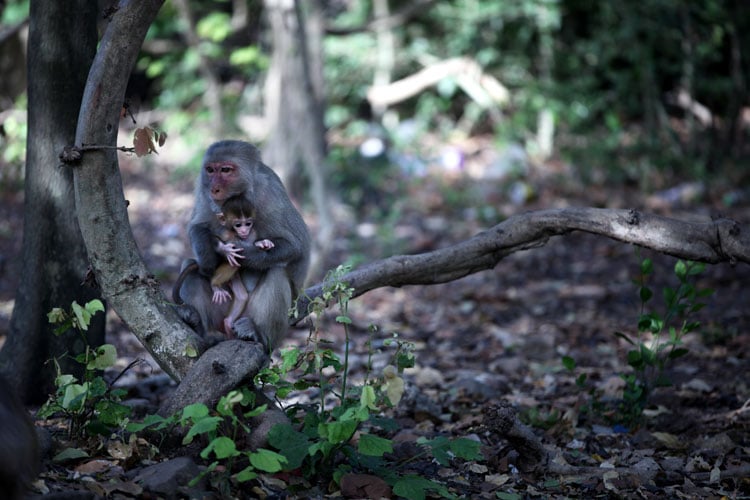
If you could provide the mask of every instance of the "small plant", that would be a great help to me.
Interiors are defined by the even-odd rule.
[[[451,498],[446,487],[428,479],[399,471],[419,455],[399,464],[386,456],[394,450],[393,442],[384,435],[399,428],[394,421],[381,415],[384,411],[398,404],[404,391],[403,370],[414,365],[413,344],[394,337],[383,342],[385,346],[395,348],[392,364],[385,367],[378,376],[373,376],[370,351],[366,377],[362,386],[352,386],[348,376],[351,320],[348,315],[348,303],[354,291],[340,279],[348,269],[342,265],[327,276],[323,293],[311,302],[309,311],[314,318],[322,316],[328,305],[334,302],[338,307],[336,322],[344,328],[346,343],[342,360],[321,337],[320,322],[314,320],[306,348],[282,348],[280,361],[260,371],[254,385],[273,390],[281,407],[291,392],[310,390],[317,392],[314,403],[289,405],[285,410],[291,423],[275,425],[267,435],[270,449],[247,450],[243,448],[243,437],[251,432],[245,422],[265,411],[267,406],[255,407],[254,393],[246,388],[232,391],[219,401],[214,411],[201,404],[194,404],[169,417],[149,416],[141,423],[131,423],[127,429],[135,433],[147,428],[159,432],[178,426],[189,428],[182,444],[188,444],[201,435],[207,442],[200,455],[211,462],[198,479],[208,474],[216,487],[229,496],[231,485],[255,479],[259,474],[292,471],[309,482],[323,484],[338,483],[346,473],[366,471],[379,476],[392,485],[394,493],[409,499],[425,498],[428,491]],[[424,456],[428,455],[446,467],[455,458],[474,460],[481,458],[480,443],[471,440],[440,438],[417,440]],[[377,328],[371,327],[368,345],[372,345]]]
[[[286,470],[297,470],[310,481],[333,480],[337,484],[346,473],[366,471],[379,476],[393,486],[395,493],[406,498],[424,498],[428,490],[450,498],[447,488],[426,478],[399,472],[407,464],[390,461],[386,455],[393,452],[393,442],[384,436],[398,428],[394,421],[381,415],[384,411],[398,404],[404,391],[403,369],[414,366],[413,344],[394,337],[382,343],[387,347],[396,347],[390,364],[377,376],[372,375],[372,349],[370,349],[364,385],[353,387],[347,379],[351,320],[348,315],[348,303],[354,291],[340,279],[349,269],[341,266],[327,276],[322,296],[312,301],[308,312],[315,318],[321,317],[328,303],[335,302],[340,310],[335,321],[343,326],[346,340],[342,361],[321,337],[319,322],[313,321],[307,351],[295,347],[281,351],[282,362],[261,372],[255,383],[275,386],[277,398],[284,398],[293,390],[318,389],[318,404],[286,408],[292,424],[275,426],[268,435],[269,443],[287,459]],[[481,458],[479,443],[466,439],[451,440],[441,437],[435,439],[417,441],[425,454],[429,454],[441,464],[448,465],[452,457],[471,460]],[[297,383],[286,381],[293,370],[302,373]],[[372,346],[376,328],[371,327],[368,346]]]
[[[95,299],[82,306],[73,301],[69,312],[57,307],[47,314],[50,323],[59,325],[53,334],[60,335],[72,328],[80,334],[86,344],[86,351],[73,358],[84,367],[83,381],[79,381],[73,374],[62,374],[58,361],[54,359],[57,375],[55,381],[56,391],[38,411],[39,418],[48,418],[55,414],[62,414],[68,421],[68,431],[70,437],[81,437],[86,434],[109,435],[113,429],[120,426],[130,414],[130,408],[120,403],[122,397],[125,393],[125,389],[115,389],[99,375],[101,371],[114,365],[117,358],[116,349],[112,344],[106,344],[93,348],[87,344],[85,333],[88,329],[93,315],[104,310],[102,302]]]
[[[274,473],[281,471],[288,460],[278,453],[267,449],[248,450],[238,447],[242,437],[250,434],[251,430],[245,422],[263,413],[267,405],[255,406],[255,394],[247,388],[233,390],[219,400],[214,412],[202,403],[191,404],[179,412],[167,417],[156,415],[150,415],[141,423],[130,423],[126,429],[131,432],[139,432],[148,428],[154,431],[163,431],[179,426],[189,429],[182,441],[182,445],[188,445],[201,435],[207,443],[199,455],[204,459],[212,460],[206,469],[190,483],[193,485],[205,475],[211,476],[212,482],[221,490],[225,490],[232,481],[242,483],[255,479],[259,472]]]
[[[654,296],[653,292],[647,285],[648,277],[653,274],[653,262],[649,259],[644,259],[641,263],[639,277],[637,281],[639,297],[641,302],[641,312],[638,322],[638,334],[634,337],[621,332],[614,332],[617,336],[623,339],[633,347],[627,354],[627,362],[635,372],[623,376],[626,385],[623,393],[622,410],[624,416],[637,420],[640,416],[654,388],[672,384],[664,373],[668,363],[688,353],[688,349],[682,346],[684,336],[700,328],[700,321],[691,321],[690,315],[699,311],[706,305],[702,300],[713,293],[713,289],[701,289],[695,286],[695,278],[705,270],[705,264],[701,263],[678,260],[674,267],[674,273],[680,283],[677,288],[663,287],[663,296],[665,304],[665,312],[661,315],[655,312],[647,312],[646,306]],[[650,334],[651,340],[645,337],[644,334]]]
[[[655,294],[647,285],[648,278],[653,274],[653,261],[647,258],[641,261],[639,275],[636,280],[641,306],[636,335],[631,335],[621,332],[615,332],[616,336],[625,340],[632,347],[627,354],[627,362],[634,372],[621,375],[625,383],[622,399],[615,411],[608,410],[592,389],[588,392],[593,399],[587,409],[607,415],[610,419],[627,425],[635,424],[639,421],[653,391],[657,387],[671,385],[665,373],[668,363],[690,352],[683,345],[684,336],[699,329],[701,325],[699,321],[691,320],[691,315],[701,310],[706,305],[702,300],[711,295],[714,290],[697,288],[695,279],[705,270],[705,264],[678,260],[673,269],[679,283],[678,288],[664,287],[662,291],[665,307],[664,314],[646,311]],[[575,370],[575,361],[567,356],[563,358],[563,366],[570,371]],[[586,377],[583,373],[576,380],[576,384],[583,389],[587,384]]]

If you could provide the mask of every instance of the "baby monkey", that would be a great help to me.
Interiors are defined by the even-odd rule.
[[[212,302],[216,304],[222,304],[232,299],[232,305],[223,322],[224,332],[228,338],[234,338],[233,325],[246,308],[249,298],[248,286],[253,286],[260,276],[252,276],[253,280],[243,282],[239,272],[240,264],[237,259],[243,259],[243,245],[247,245],[251,242],[256,247],[263,250],[271,250],[275,245],[270,239],[255,240],[257,234],[254,228],[255,213],[253,208],[244,196],[235,196],[226,200],[222,206],[222,212],[216,215],[224,229],[221,233],[216,235],[216,252],[226,257],[226,261],[219,265],[211,278],[212,296]],[[226,289],[227,283],[231,292]]]

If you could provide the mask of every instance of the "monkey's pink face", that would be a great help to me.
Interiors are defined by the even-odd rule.
[[[244,183],[241,178],[237,165],[228,161],[218,161],[204,164],[204,174],[208,182],[206,183],[204,178],[204,185],[208,184],[210,195],[213,200],[217,202],[222,202],[231,196],[239,194],[243,192],[245,188]]]
[[[236,233],[238,237],[244,240],[249,237],[253,227],[254,221],[252,218],[247,218],[245,219],[238,219],[233,222],[232,228]]]

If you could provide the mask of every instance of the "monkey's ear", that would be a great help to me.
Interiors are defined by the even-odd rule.
[[[220,212],[216,214],[217,218],[222,225],[226,223],[226,216],[221,212]]]

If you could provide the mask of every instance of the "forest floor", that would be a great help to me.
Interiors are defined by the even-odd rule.
[[[393,337],[413,343],[417,364],[404,375],[410,396],[386,414],[398,422],[399,430],[390,436],[409,460],[402,460],[403,474],[414,473],[446,488],[432,490],[467,498],[750,498],[750,281],[750,267],[741,264],[708,266],[695,280],[698,287],[715,289],[695,318],[702,326],[682,339],[688,354],[667,362],[664,372],[670,383],[654,390],[641,419],[627,419],[619,405],[625,385],[623,375],[633,374],[627,358],[631,346],[615,333],[636,337],[641,307],[636,283],[642,259],[652,258],[655,270],[648,283],[656,295],[645,311],[663,314],[662,288],[679,286],[673,270],[677,259],[597,236],[576,233],[551,239],[545,246],[512,254],[492,269],[443,285],[377,289],[349,303],[351,381],[361,381],[370,362],[376,376],[389,359],[388,349],[371,352],[367,341]],[[520,187],[533,195],[511,204],[493,182],[422,178],[405,182],[372,200],[377,209],[337,210],[337,237],[326,269],[347,261],[368,262],[397,253],[417,253],[452,245],[521,211],[578,206],[639,209],[685,220],[707,220],[716,213],[750,224],[750,205],[746,198],[726,207],[726,193],[707,190],[694,200],[671,196],[681,190],[647,195],[612,187],[590,186],[532,172]],[[168,291],[182,259],[190,255],[185,229],[192,205],[192,181],[123,162],[124,181],[133,230],[147,264]],[[76,491],[115,498],[141,498],[144,493],[132,480],[146,464],[117,459],[104,446],[88,458],[60,463],[47,454],[36,493]],[[152,410],[174,386],[110,310],[107,339],[118,347],[120,370],[136,359],[144,359],[118,381],[131,398],[142,398]],[[6,332],[18,277],[23,195],[7,191],[0,201],[0,334]],[[548,466],[522,467],[523,451],[502,436],[489,433],[484,421],[487,410],[509,401],[553,460]],[[290,476],[264,475],[238,494],[240,498],[341,497],[339,488],[308,484],[292,493]],[[478,439],[484,459],[453,458],[447,466],[428,457],[413,459],[417,437]],[[321,336],[343,354],[344,332],[334,319],[341,312],[334,309],[320,323]],[[285,344],[305,347],[310,332],[303,326],[292,330]],[[315,234],[316,220],[307,218]]]

